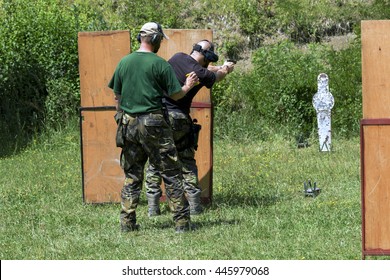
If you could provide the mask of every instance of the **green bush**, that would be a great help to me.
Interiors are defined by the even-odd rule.
[[[21,145],[25,144],[31,136],[42,128],[47,111],[45,105],[48,94],[47,86],[51,81],[65,77],[76,86],[78,81],[77,32],[75,32],[73,17],[67,11],[67,6],[60,5],[64,1],[30,1],[16,0],[14,1],[3,1],[1,7],[2,15],[0,33],[1,50],[0,57],[1,70],[0,75],[1,98],[0,115],[6,120],[3,124],[4,130],[9,132],[11,138],[18,140]],[[60,111],[68,108],[58,107]]]
[[[35,133],[40,132],[45,125],[54,128],[63,126],[65,118],[75,114],[79,105],[79,84],[77,35],[79,31],[109,29],[108,25],[104,18],[106,11],[99,8],[95,1],[84,1],[40,0],[36,1],[16,0],[0,1],[1,24],[0,29],[0,62],[1,66],[0,71],[0,97],[2,101],[0,105],[0,115],[2,119],[2,138],[11,139],[16,146],[23,147]],[[11,144],[8,150],[13,151],[14,149]],[[111,21],[116,22],[113,16]]]
[[[250,47],[254,49],[259,47],[264,40],[267,36],[271,36],[276,33],[277,29],[277,19],[275,16],[274,6],[272,1],[260,1],[252,0],[248,1],[234,0],[234,6],[237,16],[239,20],[240,28],[242,33],[248,36],[249,42]]]
[[[253,54],[253,61],[254,69],[248,73],[235,73],[229,76],[226,82],[214,88],[214,100],[216,108],[216,125],[218,129],[216,135],[226,137],[231,134],[230,126],[225,124],[232,114],[244,118],[251,118],[254,123],[259,118],[263,129],[299,137],[308,137],[317,130],[316,114],[312,104],[312,99],[317,90],[317,78],[320,73],[326,73],[329,77],[329,83],[330,91],[335,99],[335,105],[332,111],[332,127],[335,133],[341,136],[356,136],[359,131],[359,121],[361,117],[361,80],[360,41],[355,41],[351,47],[340,51],[336,51],[329,47],[317,43],[309,44],[302,48],[289,41],[284,41],[280,43],[260,48]],[[247,129],[252,130],[253,126],[248,125]],[[270,133],[259,133],[264,136]]]
[[[183,28],[183,20],[185,17],[186,7],[192,6],[192,1],[186,0],[179,1],[163,0],[152,0],[147,2],[137,1],[107,1],[115,3],[113,10],[113,12],[118,18],[121,23],[121,29],[126,29],[130,30],[132,41],[137,46],[136,36],[144,23],[151,21],[159,22],[164,28]]]
[[[77,107],[74,105],[79,104],[80,97],[79,90],[75,83],[65,78],[60,78],[55,80],[51,80],[46,84],[48,93],[44,106],[46,111],[45,118],[45,125],[54,128],[58,128],[62,126],[67,120],[72,118],[76,115],[77,111]]]
[[[329,62],[331,68],[328,74],[330,81],[330,90],[335,100],[335,104],[332,113],[332,130],[337,134],[347,137],[359,135],[360,127],[359,123],[362,116],[362,90],[361,53],[361,43],[357,38],[350,48],[338,51],[329,52]]]

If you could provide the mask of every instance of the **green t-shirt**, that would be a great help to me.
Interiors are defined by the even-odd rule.
[[[134,52],[121,59],[108,85],[109,88],[113,89],[114,93],[121,95],[120,108],[128,113],[146,113],[162,109],[162,99],[165,93],[170,96],[181,91],[181,85],[177,79],[173,69],[167,61],[151,52]]]

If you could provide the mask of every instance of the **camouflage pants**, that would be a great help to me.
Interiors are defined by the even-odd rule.
[[[189,145],[189,135],[191,132],[192,121],[188,115],[179,112],[169,111],[169,119],[172,130],[174,142],[178,151],[178,156],[182,166],[182,172],[184,181],[184,189],[185,193],[193,196],[200,195],[201,191],[198,180],[198,171],[195,158],[195,149]],[[161,185],[161,175],[155,165],[150,161],[146,170],[146,193],[152,196],[161,196],[162,192],[160,187]]]
[[[121,165],[125,174],[125,181],[121,193],[121,212],[120,216],[122,226],[131,225],[136,223],[136,209],[139,202],[144,176],[144,167],[148,159],[156,168],[163,178],[167,196],[172,202],[174,210],[173,217],[176,226],[184,226],[188,224],[190,220],[188,202],[184,195],[180,161],[178,160],[177,151],[174,145],[171,130],[161,113],[154,114],[150,113],[133,117],[127,114],[122,117],[124,142],[121,155]]]

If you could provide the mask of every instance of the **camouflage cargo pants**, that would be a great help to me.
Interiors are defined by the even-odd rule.
[[[173,111],[169,111],[169,117],[170,125],[172,129],[173,137],[178,153],[179,159],[182,165],[182,171],[184,182],[184,190],[187,195],[200,196],[201,191],[198,180],[198,171],[195,158],[195,151],[189,142],[191,130],[192,121],[190,117],[183,113]],[[146,170],[146,193],[152,196],[161,196],[162,193],[161,188],[161,178],[160,173],[156,167],[150,162],[149,163]]]
[[[125,181],[121,193],[121,212],[120,217],[122,226],[133,226],[136,222],[136,209],[139,202],[144,176],[144,166],[148,159],[159,172],[164,182],[167,197],[171,200],[174,208],[173,217],[176,226],[184,226],[188,225],[190,220],[189,211],[189,206],[184,194],[180,161],[178,160],[177,151],[174,144],[171,130],[164,118],[163,114],[159,112],[135,116],[131,116],[126,114],[122,117],[124,141],[124,145],[121,155],[121,165],[125,174]]]

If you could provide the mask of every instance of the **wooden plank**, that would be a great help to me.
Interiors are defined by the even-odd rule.
[[[120,202],[120,193],[124,180],[124,173],[120,166],[120,157],[121,149],[116,147],[115,139],[116,129],[116,124],[114,118],[116,109],[100,111],[97,107],[94,111],[81,111],[81,118],[82,161],[83,181],[83,197],[85,203]]]
[[[376,118],[390,118],[390,81],[389,77],[390,67],[390,20],[371,20],[369,21],[362,21],[361,23],[362,57],[362,78],[363,118],[365,119]]]
[[[117,65],[121,58],[130,52],[130,35],[129,31],[107,31],[103,32],[79,32],[78,37],[79,69],[80,77],[81,107],[102,106],[115,105],[113,92],[107,86]]]
[[[213,163],[212,154],[212,108],[192,107],[191,110],[191,114],[192,118],[198,120],[198,124],[202,125],[199,136],[198,146],[198,150],[196,151],[195,158],[197,164],[198,170],[199,184],[202,190],[201,199],[206,202],[210,202],[212,195],[212,161]]]
[[[390,168],[390,125],[371,125],[363,127],[364,139],[363,156],[364,160],[363,179],[364,184],[362,197],[364,209],[363,214],[364,223],[363,234],[364,238],[363,243],[363,247],[365,251],[375,250],[374,251],[390,249]]]
[[[387,76],[390,70],[390,20],[368,20],[361,23],[362,57],[362,95],[363,119],[361,123],[361,166],[362,188],[362,239],[363,255],[390,255],[390,144],[390,81]]]

